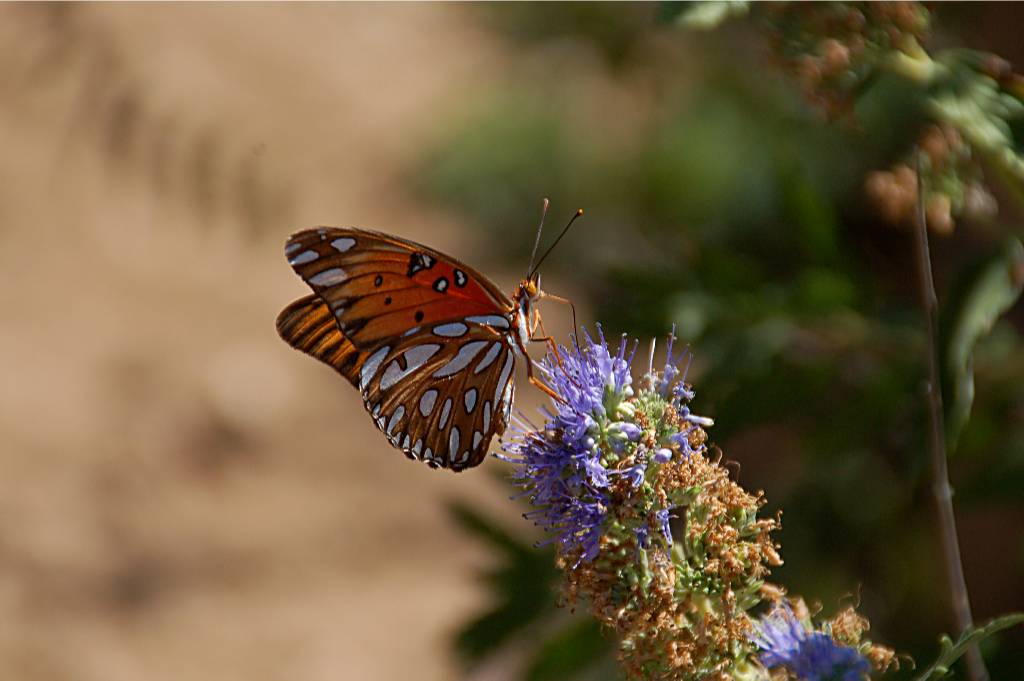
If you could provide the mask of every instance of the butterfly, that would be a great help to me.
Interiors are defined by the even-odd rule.
[[[390,443],[409,457],[434,467],[459,471],[479,465],[486,456],[493,436],[502,434],[509,423],[514,397],[514,368],[517,354],[525,359],[530,382],[555,399],[561,398],[535,376],[526,346],[531,342],[545,342],[558,351],[546,333],[536,305],[542,298],[572,304],[567,300],[541,291],[538,267],[583,211],[579,209],[538,263],[533,265],[543,223],[543,215],[528,273],[508,298],[485,276],[454,258],[426,246],[388,234],[356,228],[321,227],[297,232],[286,241],[285,254],[292,268],[314,292],[288,305],[277,318],[277,332],[289,345],[333,367],[360,392],[366,409]]]

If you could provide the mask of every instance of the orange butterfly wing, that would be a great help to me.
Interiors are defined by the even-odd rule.
[[[316,293],[292,304],[278,316],[278,332],[290,345],[334,367],[361,391],[366,409],[394,447],[400,448],[407,456],[458,471],[477,465],[485,458],[492,437],[505,431],[514,397],[514,344],[511,340],[511,303],[491,281],[460,262],[422,245],[365,229],[319,228],[296,233],[288,241],[285,252],[294,269]]]
[[[333,367],[354,385],[358,385],[359,366],[365,358],[366,353],[360,353],[355,347],[341,332],[334,317],[325,303],[317,295],[313,294],[293,302],[279,314],[276,324],[279,335],[292,347],[320,360]]]
[[[417,326],[458,319],[468,316],[507,315],[512,309],[512,304],[494,284],[474,270],[456,260],[420,244],[373,231],[350,228],[320,228],[298,232],[287,241],[286,253],[294,270],[328,306],[333,313],[343,334],[358,348],[367,349],[388,338],[400,335]]]

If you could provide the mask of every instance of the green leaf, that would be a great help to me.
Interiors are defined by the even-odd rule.
[[[591,618],[580,618],[571,625],[559,632],[542,645],[531,662],[525,675],[526,681],[555,681],[577,676],[608,657],[611,647],[608,641],[603,638],[598,624]]]
[[[461,502],[453,502],[447,507],[452,518],[461,529],[501,550],[508,555],[518,555],[530,552],[531,548],[528,544],[514,537],[502,529],[493,521],[487,518],[476,510]]]
[[[922,673],[914,678],[913,681],[929,681],[933,679],[939,679],[949,674],[950,667],[963,655],[970,646],[976,644],[998,632],[1018,624],[1024,624],[1024,613],[1012,613],[992,620],[986,624],[969,629],[954,643],[948,636],[944,635],[940,638],[940,653],[938,659]]]
[[[956,127],[967,141],[996,167],[1019,193],[1024,185],[1024,156],[1014,133],[1024,116],[1024,102],[1012,91],[1004,91],[999,82],[981,69],[981,65],[994,57],[968,50],[954,49],[941,52],[936,59],[946,77],[941,80],[929,98],[928,107],[933,116]]]
[[[497,523],[470,507],[460,503],[452,503],[449,510],[457,524],[464,530],[489,544],[498,556],[498,565],[482,575],[489,588],[493,608],[476,616],[456,634],[455,648],[464,661],[471,664],[479,661],[494,653],[516,635],[534,623],[550,615],[556,609],[555,586],[558,578],[551,549],[539,550],[502,530]]]
[[[944,394],[946,409],[947,443],[950,452],[954,451],[958,437],[969,419],[974,396],[973,351],[978,341],[990,331],[995,323],[1019,299],[1024,281],[1024,247],[1019,240],[1014,239],[998,254],[989,259],[969,274],[950,303],[942,347]]]
[[[674,21],[679,24],[688,28],[702,30],[708,30],[716,28],[727,19],[748,14],[750,3],[743,0],[711,0],[706,2],[693,2],[681,7],[682,3],[664,3],[675,16]],[[664,15],[668,14],[669,10],[662,10]]]

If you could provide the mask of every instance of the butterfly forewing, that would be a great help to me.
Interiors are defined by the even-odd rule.
[[[512,304],[489,280],[467,266],[428,247],[380,233],[356,229],[322,228],[296,233],[285,246],[289,262],[315,293],[292,304],[278,318],[278,331],[290,345],[333,366],[360,390],[367,410],[392,444],[412,458],[457,471],[480,464],[486,455],[492,437],[503,432],[508,422],[514,391],[514,351],[510,318]]]
[[[288,242],[285,249],[291,265],[329,307],[337,320],[341,331],[360,349],[366,349],[417,326],[452,320],[471,315],[508,314],[512,303],[488,280],[464,264],[422,245],[367,230],[332,228],[322,228],[296,233]]]

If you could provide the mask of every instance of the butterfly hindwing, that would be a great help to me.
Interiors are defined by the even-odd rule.
[[[297,300],[284,309],[278,316],[276,325],[279,335],[291,346],[333,367],[354,385],[358,385],[358,371],[366,353],[361,353],[341,332],[334,317],[325,303],[315,294]]]
[[[392,444],[413,458],[456,471],[478,465],[486,455],[492,437],[505,431],[513,397],[514,351],[506,339],[507,321],[497,316],[490,325],[469,321],[451,322],[425,327],[375,351],[362,366],[358,383],[367,409]]]
[[[494,284],[471,268],[426,246],[376,232],[351,228],[318,228],[297,233],[290,238],[286,246],[286,253],[295,271],[327,305],[337,320],[340,330],[358,348],[367,350],[414,327],[476,315],[505,314],[512,308],[511,303]]]

